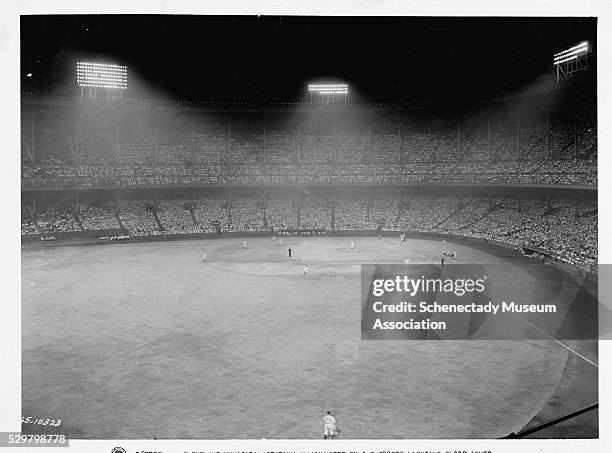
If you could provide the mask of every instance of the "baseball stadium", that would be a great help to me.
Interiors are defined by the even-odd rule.
[[[130,57],[96,47],[61,69],[69,76],[63,91],[44,90],[33,69],[21,86],[21,208],[22,432],[64,434],[74,439],[321,439],[323,417],[329,410],[338,422],[338,439],[598,438],[598,338],[589,327],[598,323],[596,40],[589,35],[548,47],[547,77],[482,96],[406,98],[392,91],[379,97],[362,82],[355,89],[347,77],[307,78],[292,98],[237,100],[229,94],[206,100],[132,95],[130,83],[142,83],[144,68],[133,69]],[[559,326],[542,314],[502,315],[495,324],[471,326],[471,339],[366,340],[362,335],[362,267],[367,264],[449,267],[466,264],[483,266],[498,283],[500,295],[531,303],[552,299],[565,313]],[[22,67],[32,58],[35,40],[22,48]],[[214,70],[231,79],[232,71],[219,64]],[[32,18],[22,21],[22,30],[39,24]],[[271,77],[275,66],[262,69]]]

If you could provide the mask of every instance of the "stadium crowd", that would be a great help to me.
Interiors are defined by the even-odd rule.
[[[403,125],[372,121],[372,125],[348,125],[347,129],[323,126],[302,129],[292,122],[256,131],[253,126],[233,125],[196,133],[197,119],[189,134],[184,129],[167,130],[161,140],[144,118],[136,119],[132,125],[125,125],[124,135],[88,140],[87,131],[81,133],[77,152],[62,139],[49,146],[41,137],[36,159],[28,146],[22,156],[22,188],[100,187],[104,188],[177,187],[216,184],[382,184],[389,183],[588,185],[597,185],[597,132],[595,119],[560,115],[549,118],[509,116],[476,121],[471,125],[447,120],[446,126],[415,118]],[[299,198],[283,197],[256,199],[250,197],[146,200],[123,200],[112,203],[82,202],[69,208],[51,208],[36,212],[26,207],[22,215],[22,235],[45,235],[77,231],[113,230],[135,236],[182,234],[222,231],[265,231],[302,228],[329,230],[374,230],[381,225],[386,230],[436,232],[498,240],[519,246],[537,248],[584,269],[592,269],[597,260],[597,206],[575,207],[579,202],[557,198],[552,201],[481,197],[414,195],[401,199],[396,196],[305,196]],[[94,125],[90,135],[102,134],[98,126]]]
[[[493,133],[483,134],[481,130],[454,136],[444,131],[436,133],[406,132],[402,134],[353,132],[330,135],[298,134],[286,130],[264,135],[231,133],[178,135],[173,143],[156,144],[154,140],[144,137],[137,143],[120,143],[115,146],[80,150],[76,161],[66,148],[62,156],[50,155],[39,158],[35,164],[25,156],[22,165],[22,184],[27,187],[173,185],[291,183],[416,183],[486,183],[595,185],[597,181],[596,160],[596,129],[592,120],[569,124],[557,122],[547,135],[540,122],[525,123],[519,138],[514,130],[506,125],[498,125]]]
[[[580,201],[562,198],[546,200],[539,198],[525,200],[512,198],[417,195],[402,197],[389,195],[369,196],[319,196],[256,198],[251,197],[184,199],[161,200],[157,203],[143,200],[123,200],[118,203],[118,212],[112,204],[89,204],[85,202],[71,212],[49,209],[35,215],[29,210],[23,210],[21,235],[36,234],[47,234],[85,230],[91,231],[112,229],[123,230],[134,236],[215,232],[218,224],[221,231],[276,231],[286,229],[310,229],[358,231],[375,230],[380,226],[384,230],[444,233],[488,239],[541,250],[552,256],[585,270],[594,270],[597,262],[597,205],[595,201]]]

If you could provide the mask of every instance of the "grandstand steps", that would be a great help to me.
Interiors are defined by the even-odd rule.
[[[598,212],[598,210],[596,209],[593,209],[586,211],[577,216],[577,218],[580,218],[592,216],[597,216]]]
[[[159,229],[159,231],[164,231],[165,229],[160,219],[157,211],[156,210],[151,212]]]
[[[461,226],[459,230],[464,230],[469,228],[485,218],[498,209],[492,209],[494,210],[489,210],[483,215],[473,220],[467,224]]]
[[[193,209],[189,209],[190,215],[192,220],[193,226],[197,228],[198,226],[198,222],[195,215],[195,210]]]
[[[401,206],[398,212],[394,221],[394,228],[398,229],[397,228],[397,227],[400,222],[404,212],[404,210]]]
[[[32,220],[39,234],[44,234],[43,231],[43,230],[38,223],[36,218],[34,217]]]
[[[398,224],[399,224],[404,213],[406,207],[403,201],[403,200],[400,199],[398,203],[398,211],[396,215],[393,224],[395,229],[396,228],[397,229]]]
[[[563,206],[557,206],[550,209],[542,214],[542,217],[553,215],[561,211],[567,207]]]
[[[451,218],[460,211],[464,209],[466,205],[463,203],[459,203],[454,210],[441,220],[437,223],[435,224],[433,228],[436,229],[438,228],[444,223]]]
[[[574,142],[572,141],[568,141],[570,142],[563,143],[559,151],[558,156],[565,156],[569,148],[574,146]]]
[[[85,231],[85,229],[76,211],[75,211],[72,213],[75,220],[80,229],[80,231]]]
[[[114,215],[116,220],[119,227],[122,231],[126,231],[126,229],[119,215],[119,211],[118,210],[114,210]]]
[[[585,152],[584,151],[581,157],[584,160],[588,160],[592,158],[594,156],[593,155],[597,153],[597,146],[596,144],[592,144]]]
[[[521,156],[521,160],[525,161],[535,151],[540,144],[545,141],[546,137],[546,135],[541,135],[535,142],[530,145],[528,152]]]
[[[538,248],[546,248],[547,244],[550,243],[550,240],[547,239],[540,242],[536,243],[533,245],[531,245],[531,247]]]
[[[495,203],[492,203],[484,214],[478,218],[474,219],[474,220],[467,224],[462,226],[460,229],[463,230],[471,227],[479,222],[484,219],[491,214],[499,210],[504,208],[504,207],[503,203],[497,202],[493,202]]]
[[[522,226],[513,230],[509,231],[502,235],[504,237],[510,237],[520,232],[530,229],[530,227],[528,226]]]

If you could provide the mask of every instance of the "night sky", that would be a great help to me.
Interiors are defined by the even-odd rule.
[[[75,65],[79,59],[127,64],[129,73],[128,97],[160,97],[191,100],[243,101],[259,103],[299,101],[304,95],[306,82],[313,79],[342,80],[350,84],[354,101],[383,102],[449,99],[484,99],[552,78],[552,54],[586,40],[596,49],[596,20],[592,18],[487,18],[369,17],[177,16],[123,16],[91,15],[87,16],[21,16],[21,89],[46,94],[70,95],[75,93]]]

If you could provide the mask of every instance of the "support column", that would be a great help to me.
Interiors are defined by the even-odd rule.
[[[228,166],[230,166],[232,157],[231,154],[231,132],[230,127],[228,124],[227,131],[227,135],[226,144],[227,148],[226,153],[227,151]]]
[[[78,130],[78,122],[75,121],[75,135],[74,156],[74,161],[75,167],[79,165],[79,151]]]
[[[546,115],[546,145],[547,155],[547,159],[550,160],[551,156],[550,148],[549,135],[550,128],[549,117],[549,113],[547,110]]]
[[[335,157],[337,153],[337,143],[338,143],[336,127],[334,125],[333,131],[334,137],[333,144],[332,155],[335,162]]]
[[[490,161],[491,157],[491,152],[490,133],[490,119],[488,119],[487,122],[487,160]]]
[[[296,159],[296,164],[297,164],[301,165],[303,161],[303,154],[301,138],[301,129],[302,128],[298,127],[298,159]]]
[[[401,124],[399,120],[398,123],[398,134],[397,132],[398,140],[398,163],[401,163],[402,159],[402,148],[401,129]]]
[[[265,114],[264,114],[263,133],[263,153],[264,163],[267,163],[267,159],[266,140],[266,131],[265,118]]]
[[[231,192],[228,192],[227,209],[227,221],[228,229],[231,229],[232,220],[231,219],[232,196]]]
[[[579,159],[578,158],[578,146],[577,139],[578,139],[577,132],[577,121],[575,117],[574,119],[574,144],[575,156],[575,160]]]
[[[521,157],[520,152],[520,112],[517,112],[517,160],[520,160]]]
[[[31,145],[33,163],[35,166],[36,162],[36,150],[35,129],[35,119],[33,116],[31,123],[31,138],[32,136]]]
[[[115,156],[117,164],[119,163],[119,135],[118,124],[116,124],[115,127]]]
[[[458,162],[460,160],[461,148],[460,149],[461,141],[461,136],[460,123],[460,119],[458,119],[457,122],[457,156],[456,158]]]
[[[158,162],[158,132],[157,125],[155,125],[154,130],[154,163],[155,167],[157,166]]]

